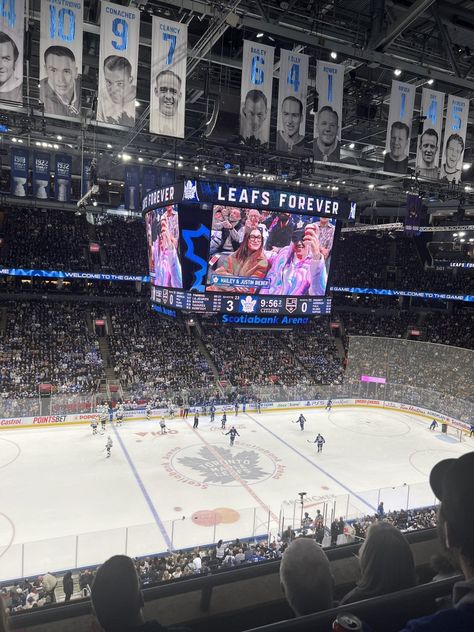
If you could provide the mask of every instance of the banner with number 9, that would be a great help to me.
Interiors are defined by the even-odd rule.
[[[305,139],[306,113],[308,78],[309,57],[301,53],[280,49],[280,72],[278,104],[276,150],[289,153],[295,155],[302,155],[306,154]]]
[[[45,115],[61,118],[79,118],[81,105],[82,48],[83,44],[83,0],[78,0],[65,6],[49,0],[42,0],[41,4],[40,25],[40,53],[39,57],[40,79],[40,101],[44,107]]]
[[[107,2],[101,2],[99,73],[99,82],[97,112],[97,122],[129,127],[134,125],[135,120],[139,40],[140,18],[140,10],[121,6]]]
[[[240,135],[243,141],[250,144],[260,145],[269,143],[272,93],[274,48],[244,39],[242,68],[240,116]]]
[[[154,16],[152,27],[152,49],[150,91],[150,132],[178,138],[184,138],[185,124],[186,69],[187,59],[187,25]]]

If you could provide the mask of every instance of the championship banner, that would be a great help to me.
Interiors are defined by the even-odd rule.
[[[55,159],[55,200],[63,202],[69,202],[71,198],[72,161],[72,156],[64,154],[56,154]]]
[[[243,46],[242,75],[241,82],[240,127],[240,135],[246,143],[254,145],[261,145],[269,142],[271,111],[274,53],[274,47],[264,45],[250,41],[244,39]]]
[[[314,125],[313,155],[316,161],[339,162],[340,158],[340,148],[342,124],[342,112],[345,65],[317,60],[316,91],[318,95],[318,110],[315,116]]]
[[[140,11],[134,8],[118,6],[108,2],[103,1],[101,11],[99,65],[99,80],[97,114],[97,122],[132,127],[135,121],[135,106],[139,43]]]
[[[417,176],[434,179],[438,179],[439,175],[439,161],[441,145],[441,140],[445,94],[428,88],[423,88],[422,92],[421,111],[421,115],[425,117],[421,133],[418,137],[417,145],[416,168]]]
[[[49,196],[50,174],[51,168],[51,158],[49,153],[40,151],[34,151],[33,156],[32,178],[33,186],[33,196],[40,199],[47,199]]]
[[[29,164],[29,150],[15,147],[11,147],[11,192],[13,196],[22,197],[26,197],[28,186]]]
[[[152,24],[152,44],[150,90],[150,132],[177,138],[184,138],[186,82],[187,44],[187,25],[154,16]]]
[[[393,80],[392,83],[386,142],[386,150],[384,162],[384,171],[401,174],[407,173],[409,155],[411,128],[413,113],[416,88],[414,85]]]
[[[142,176],[141,180],[142,184],[142,196],[146,195],[149,191],[155,189],[158,185],[158,171],[156,167],[152,166],[146,166],[142,168]]]
[[[62,118],[79,118],[81,103],[81,85],[83,30],[83,0],[42,0],[41,4],[40,25],[40,55],[39,59],[40,89],[40,100],[43,104],[45,114]]]
[[[82,168],[81,187],[81,197],[87,194],[91,187],[90,178],[91,164],[92,158],[83,158]]]
[[[23,73],[24,23],[24,0],[0,0],[0,58],[1,62],[0,69],[0,100],[16,103],[22,103]]]
[[[276,147],[278,151],[286,152],[296,155],[305,155],[305,133],[309,59],[307,55],[281,49],[280,54],[280,73],[278,102]]]
[[[440,179],[444,179],[450,182],[460,182],[461,178],[465,146],[469,107],[469,99],[448,95],[448,99],[444,137],[442,158],[440,172]]]
[[[136,165],[127,165],[125,168],[125,181],[124,202],[125,208],[131,211],[139,211],[139,197],[140,175],[140,168]]]

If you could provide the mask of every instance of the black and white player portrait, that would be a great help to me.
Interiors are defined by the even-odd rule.
[[[78,117],[80,113],[80,95],[81,77],[74,52],[65,46],[53,45],[46,49],[43,59],[45,76],[40,82],[40,100],[43,104],[45,113],[69,117]]]
[[[19,49],[13,38],[7,33],[0,31],[0,99],[6,101],[21,102],[22,96],[23,71],[20,65],[21,60]]]
[[[315,126],[316,136],[313,148],[314,159],[318,161],[337,162],[340,160],[339,120],[339,115],[331,106],[327,105],[321,108],[318,112]]]
[[[293,96],[288,96],[282,101],[281,108],[281,128],[277,130],[277,137],[276,146],[277,150],[297,154],[304,154],[305,138],[301,131],[301,126],[303,119],[303,104],[301,100]]]
[[[135,115],[136,83],[132,73],[132,65],[125,57],[117,55],[109,55],[105,60],[103,64],[103,86],[98,100],[97,121],[126,126],[133,126],[135,119]]]
[[[439,147],[439,136],[437,131],[433,128],[429,128],[424,130],[420,137],[419,146],[418,175],[422,177],[437,179],[439,174],[438,161],[437,162]]]
[[[268,115],[268,104],[266,95],[260,90],[256,89],[252,89],[246,95],[241,113],[241,135],[246,142],[252,139],[261,144],[268,142],[266,135],[265,123]]]
[[[462,137],[457,133],[453,133],[448,138],[446,142],[445,161],[442,165],[440,171],[440,179],[444,179],[450,182],[459,182],[461,179],[463,154],[465,145]]]
[[[390,130],[389,151],[386,153],[384,161],[384,170],[389,172],[398,173],[406,173],[408,165],[408,156],[410,136],[410,130],[408,125],[401,121],[396,121],[392,123]]]
[[[177,124],[177,116],[179,104],[182,97],[182,80],[176,73],[171,70],[163,70],[156,75],[154,86],[154,92],[157,99],[158,112],[161,133],[165,135],[173,135]]]

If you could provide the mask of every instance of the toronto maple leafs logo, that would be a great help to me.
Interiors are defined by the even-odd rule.
[[[183,200],[192,201],[199,201],[197,190],[197,185],[196,181],[187,180],[184,185],[183,196]]]
[[[227,448],[216,446],[211,449],[207,447],[201,447],[196,456],[186,456],[177,459],[180,464],[198,473],[204,484],[225,484],[234,482],[240,478],[249,483],[254,483],[270,476],[271,472],[265,470],[260,464],[261,457],[255,450],[247,449],[234,452]]]
[[[240,304],[242,312],[247,313],[253,313],[255,312],[255,308],[257,301],[256,299],[252,299],[250,295],[240,299]]]
[[[205,239],[207,244],[209,242],[210,234],[209,228],[201,224],[197,230],[185,229],[182,230],[182,236],[186,246],[185,257],[190,261],[195,264],[194,269],[194,278],[190,289],[197,291],[204,291],[204,284],[203,280],[207,270],[207,261],[205,260],[196,253],[197,240],[201,237]]]

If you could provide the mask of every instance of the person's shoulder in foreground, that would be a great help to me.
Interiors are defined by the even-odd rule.
[[[455,608],[445,609],[430,615],[409,621],[400,632],[473,632],[474,628],[474,600],[471,604]]]

